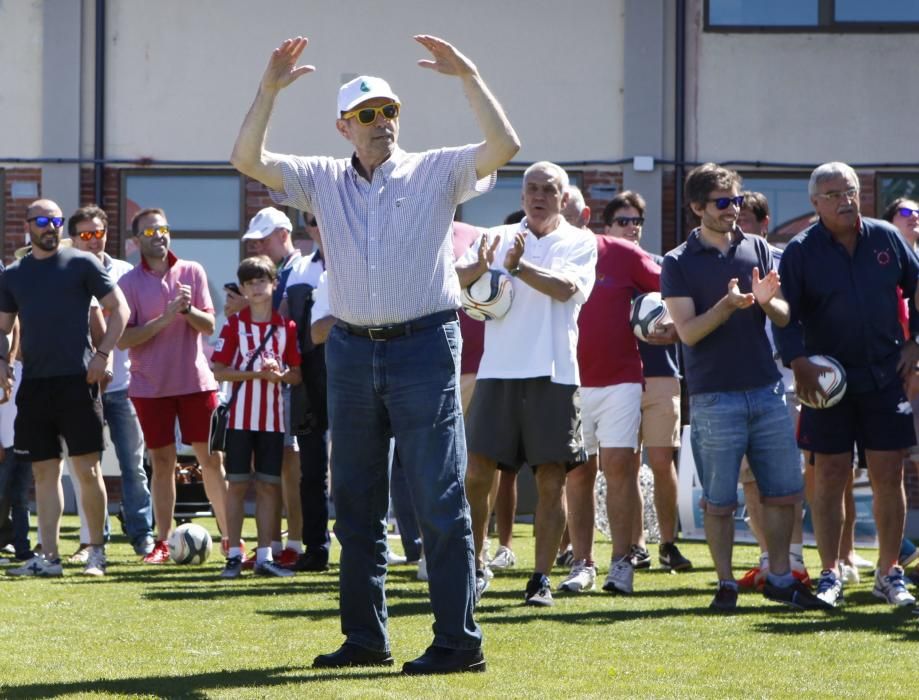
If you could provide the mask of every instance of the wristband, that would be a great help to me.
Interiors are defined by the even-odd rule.
[[[184,315],[187,314],[189,314],[192,308],[192,307],[190,304],[187,308],[179,312],[180,313]]]
[[[106,359],[109,357],[109,353],[106,352],[101,350],[102,349],[98,349],[94,352],[98,355],[102,355],[101,356]]]

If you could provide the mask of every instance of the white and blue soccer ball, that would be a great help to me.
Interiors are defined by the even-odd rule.
[[[633,301],[630,316],[630,325],[634,334],[639,340],[647,341],[648,337],[662,326],[673,322],[659,292],[649,292],[636,297]]]
[[[170,535],[168,541],[168,548],[171,559],[177,564],[185,564],[197,565],[202,564],[209,558],[212,548],[212,540],[210,535],[204,527],[193,523],[186,523],[177,527]]]
[[[504,317],[512,306],[514,294],[512,279],[505,271],[497,269],[490,269],[469,286],[462,290],[462,308],[467,315],[474,319],[482,321],[496,320]]]
[[[825,399],[818,398],[818,403],[809,403],[801,399],[801,403],[815,409],[821,409],[830,407],[838,403],[845,394],[847,386],[846,372],[843,367],[835,358],[825,355],[814,355],[807,358],[813,363],[827,369],[821,373],[818,379],[820,386],[826,395]]]

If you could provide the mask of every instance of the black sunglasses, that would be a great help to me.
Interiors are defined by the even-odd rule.
[[[639,216],[637,217],[626,217],[617,217],[613,218],[613,223],[621,227],[624,227],[630,225],[638,226],[642,226],[644,222],[644,218]]]
[[[38,216],[29,219],[26,221],[32,222],[34,221],[39,228],[45,228],[50,224],[55,228],[60,228],[63,224],[66,218],[62,217],[56,217]]]
[[[743,195],[732,197],[728,197],[710,198],[705,201],[708,202],[714,202],[717,209],[722,210],[733,204],[739,208],[743,205],[745,199]]]

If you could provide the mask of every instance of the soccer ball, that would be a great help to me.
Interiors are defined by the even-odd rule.
[[[819,383],[826,395],[826,399],[818,399],[819,403],[813,404],[807,402],[802,399],[801,403],[815,409],[828,408],[838,403],[844,396],[847,386],[845,370],[837,360],[829,356],[823,355],[814,355],[807,358],[812,362],[830,370],[820,374]]]
[[[472,318],[481,321],[496,320],[505,316],[512,304],[514,293],[511,277],[504,271],[496,269],[490,269],[471,285],[462,290],[462,304],[464,312]]]
[[[640,340],[644,341],[661,326],[673,322],[659,292],[649,292],[636,297],[631,305],[630,324],[634,334]]]
[[[169,555],[176,564],[203,564],[209,557],[212,547],[212,539],[207,530],[201,526],[193,523],[186,523],[179,526],[173,531],[168,540]]]

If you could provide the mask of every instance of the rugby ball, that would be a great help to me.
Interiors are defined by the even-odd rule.
[[[661,326],[672,323],[672,320],[659,292],[649,292],[636,297],[631,305],[630,324],[633,332],[638,339],[644,341]]]
[[[508,273],[498,269],[491,269],[462,291],[462,308],[467,315],[474,319],[482,321],[495,320],[503,318],[511,307],[514,294],[512,279]]]
[[[168,548],[171,559],[178,564],[190,564],[194,565],[203,564],[209,557],[212,547],[212,539],[207,530],[201,526],[193,523],[186,523],[177,527],[168,538]]]
[[[824,355],[814,355],[807,358],[813,363],[825,368],[819,376],[819,384],[826,395],[826,399],[820,399],[819,404],[810,404],[799,397],[801,403],[814,409],[828,408],[838,403],[844,396],[846,389],[846,373],[841,364],[834,358]]]

